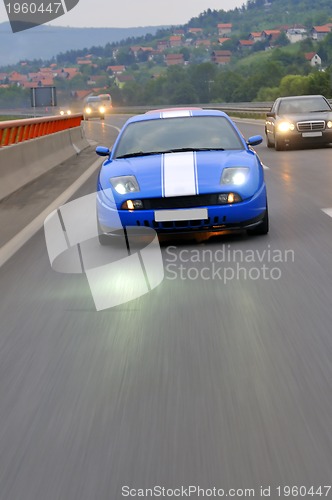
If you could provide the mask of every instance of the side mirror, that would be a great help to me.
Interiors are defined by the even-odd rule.
[[[254,136],[250,137],[247,141],[248,146],[254,146],[262,143],[263,141],[263,137],[259,135]]]
[[[97,146],[95,152],[96,150],[96,154],[100,156],[110,156],[111,152],[112,151],[108,148],[103,146]]]
[[[267,112],[266,115],[266,117],[274,117],[275,119],[275,113],[270,111],[271,112]]]

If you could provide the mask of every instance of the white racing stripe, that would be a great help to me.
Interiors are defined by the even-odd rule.
[[[167,197],[178,196],[193,195],[197,194],[196,185],[197,187],[197,181],[195,173],[195,154],[192,152],[179,152],[181,153],[163,154],[161,167],[162,171],[162,196]]]
[[[161,113],[161,118],[166,118],[183,117],[187,117],[191,116],[191,111],[189,110],[175,110],[171,111],[166,111]]]

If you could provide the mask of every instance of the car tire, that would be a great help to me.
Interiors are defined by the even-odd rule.
[[[283,151],[285,149],[285,145],[284,141],[280,140],[276,135],[275,137],[275,141],[274,146],[276,151]]]
[[[101,120],[104,120],[105,118],[105,116],[101,116]]]
[[[261,223],[257,226],[251,229],[247,229],[247,234],[253,236],[264,235],[268,234],[269,230],[269,220],[268,209],[268,205],[266,205],[266,210],[263,218]]]
[[[268,148],[273,148],[274,145],[273,144],[269,139],[267,133],[266,134],[266,143]]]

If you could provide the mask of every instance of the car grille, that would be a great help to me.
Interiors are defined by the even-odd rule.
[[[187,196],[168,197],[162,198],[155,198],[143,199],[144,209],[165,209],[188,208],[204,206],[217,205],[218,203],[218,193],[213,194],[207,194]]]
[[[158,222],[154,221],[150,222],[148,220],[142,221],[137,220],[135,225],[140,226],[151,227],[158,231],[168,231],[172,232],[174,230],[206,230],[219,229],[226,228],[226,216],[220,217],[216,216],[211,219],[209,216],[207,219],[198,220],[194,220],[172,221]]]
[[[299,132],[314,131],[320,131],[325,129],[325,122],[324,120],[320,120],[318,121],[310,121],[298,122],[297,124],[297,128]]]

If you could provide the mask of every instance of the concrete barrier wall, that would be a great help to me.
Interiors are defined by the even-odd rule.
[[[76,155],[90,145],[84,135],[83,126],[70,129],[27,141],[15,145],[0,148],[0,200],[11,194],[18,189],[63,162]]]

